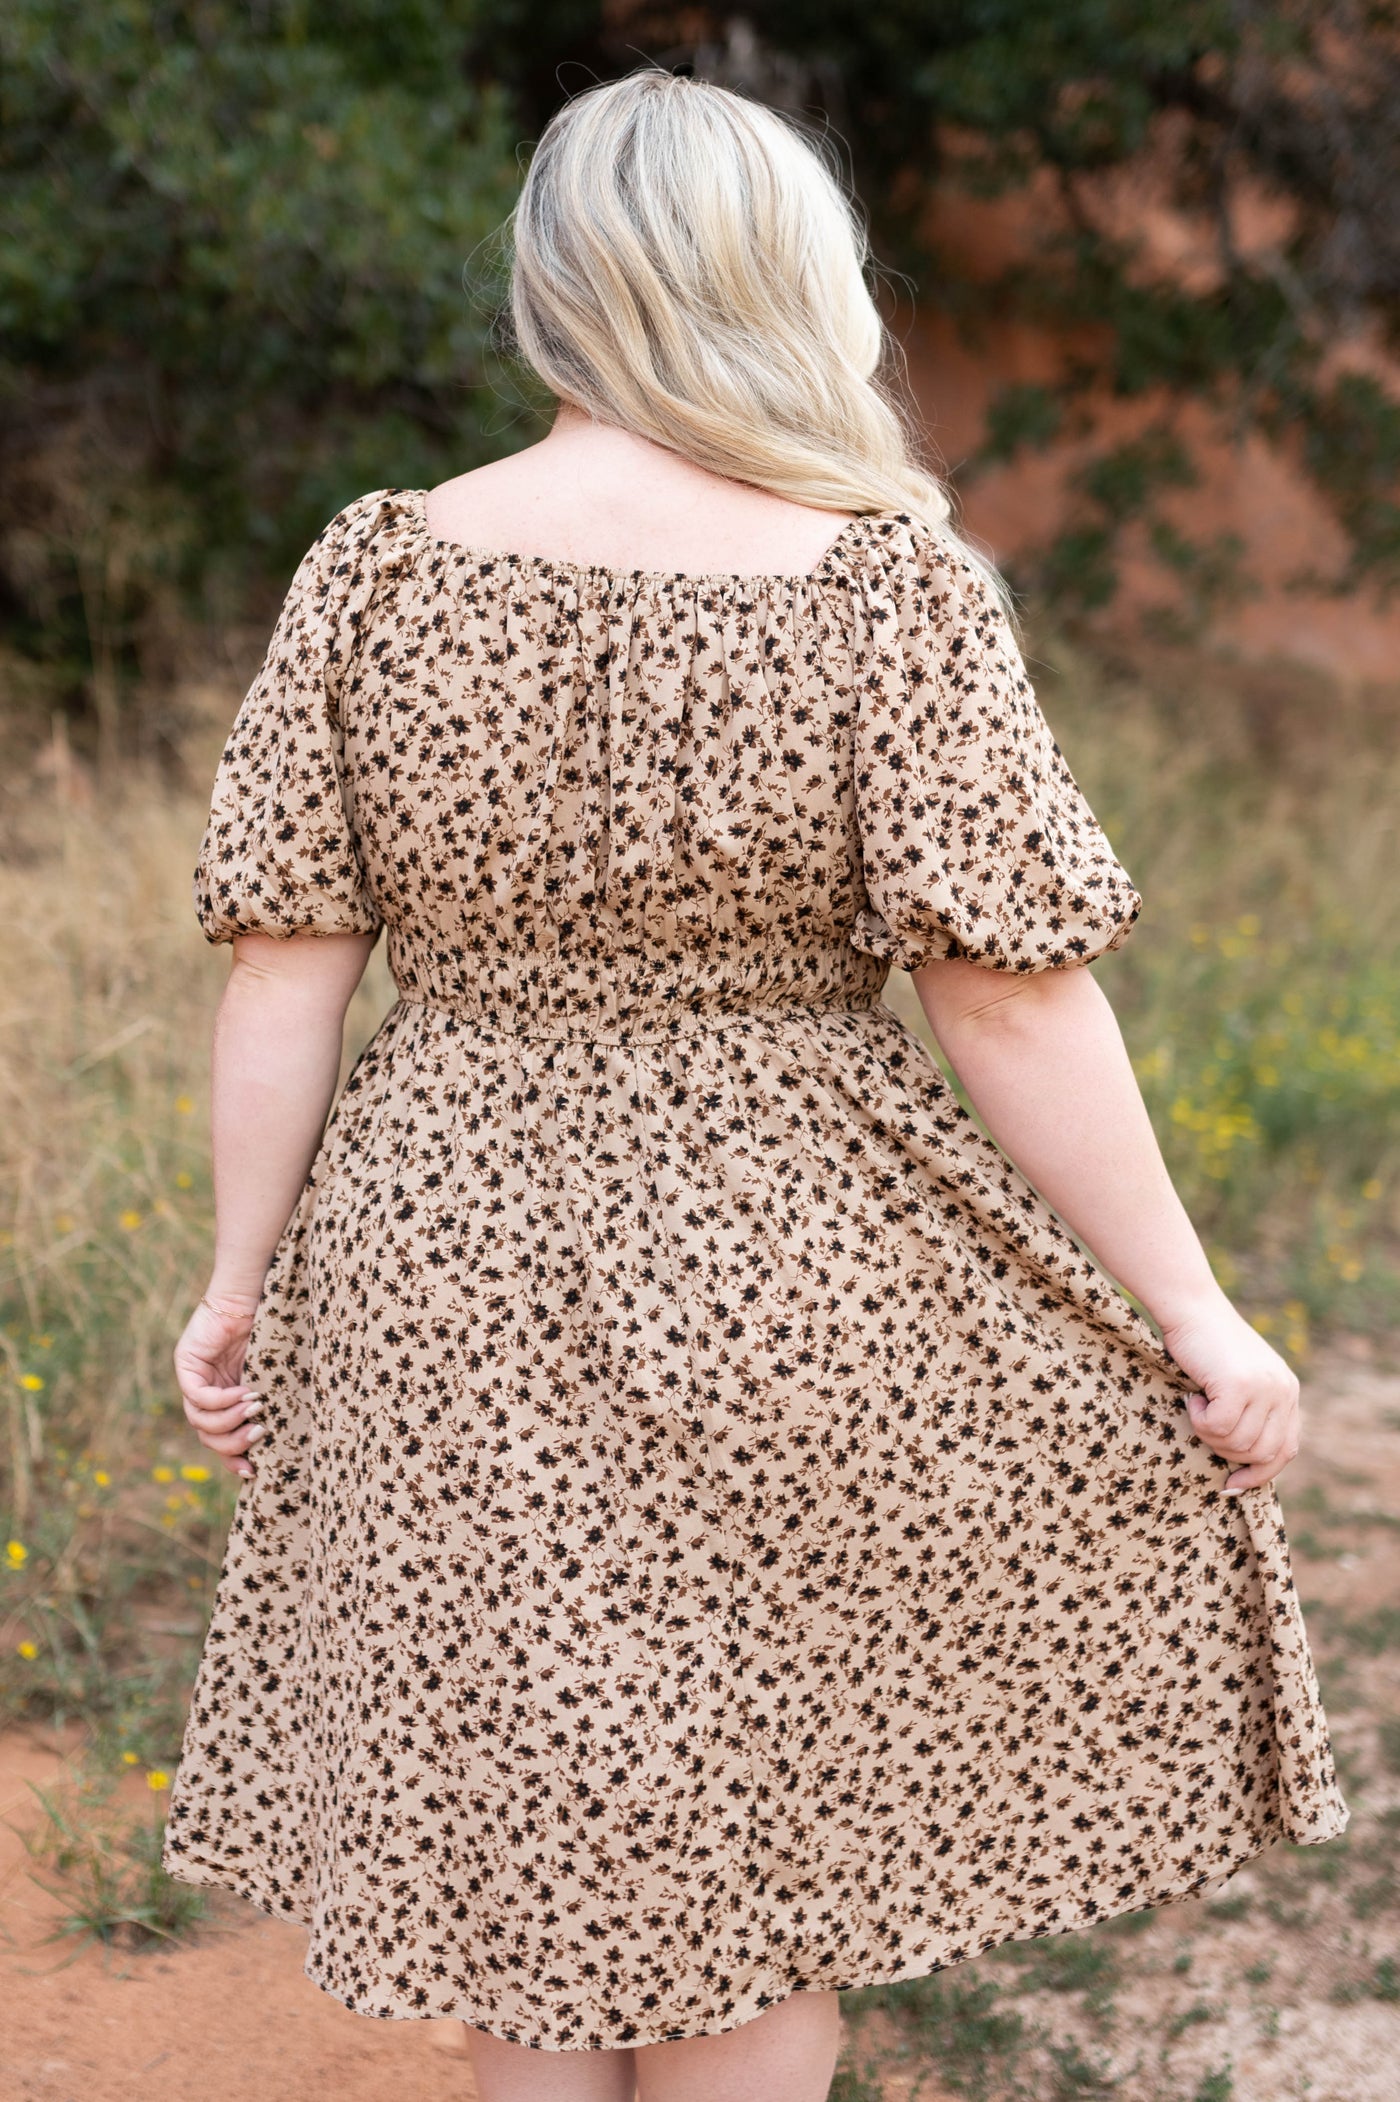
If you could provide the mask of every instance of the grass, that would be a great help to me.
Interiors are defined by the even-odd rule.
[[[159,1817],[233,1502],[233,1482],[204,1457],[180,1414],[169,1353],[207,1274],[211,1223],[206,1102],[209,1025],[228,959],[201,941],[188,886],[215,758],[237,695],[212,695],[203,729],[189,742],[184,789],[136,767],[98,806],[11,794],[0,893],[11,959],[0,1004],[0,1384],[0,1721],[80,1722],[92,1792],[42,1808],[40,1840],[76,1935],[161,1937],[186,1931],[202,1900],[158,1870]],[[1286,707],[1265,728],[1217,666],[1179,659],[1174,690],[1063,650],[1032,671],[1057,734],[1148,903],[1128,946],[1099,965],[1177,1180],[1229,1289],[1300,1367],[1333,1331],[1395,1338],[1400,1324],[1400,939],[1393,912],[1400,768],[1368,707],[1338,694]],[[880,2017],[950,2092],[984,2102],[1109,2093],[1105,2063],[1122,1979],[1168,1964],[1161,1916],[1144,1912],[1065,1939],[1018,1944],[953,1973],[850,1998]],[[1318,1621],[1340,1692],[1400,1646],[1400,1614],[1387,1605],[1349,1613],[1329,1608]],[[1394,1515],[1336,1510],[1320,1494],[1300,1510],[1302,1536],[1333,1564],[1361,1530],[1381,1541]],[[1292,1932],[1330,1887],[1286,1860],[1261,1884],[1258,1911]],[[1357,1935],[1394,1920],[1392,1864],[1371,1857],[1362,1880],[1339,1868]],[[381,944],[350,1013],[345,1068],[393,996]],[[147,1814],[125,1825],[99,1789],[121,1772],[145,1778]],[[1358,1995],[1386,2000],[1395,1951],[1379,1944],[1356,1973]],[[1370,1740],[1383,1770],[1400,1774],[1400,1721],[1382,1716]],[[844,2064],[834,2102],[866,2102],[876,2071]],[[1210,1933],[1239,1929],[1250,1899],[1216,1903]],[[1198,2101],[1233,2092],[1218,2051]],[[1167,2084],[1164,2102],[1199,2102]]]
[[[894,1985],[873,1987],[842,1996],[846,2012],[856,2023],[876,2012],[892,2013],[926,2078],[935,2071],[939,2083],[971,2102],[990,2102],[1006,2093],[1027,2037],[1024,2016],[1003,2004],[999,1985],[987,1975],[963,1976],[968,1967],[961,1965],[955,1974],[938,1973]]]
[[[1075,2098],[1113,2095],[1118,2085],[1102,2058],[1091,2059],[1085,2056],[1079,2044],[1073,2041],[1063,2045],[1049,2046],[1055,2102],[1075,2102]]]
[[[10,965],[0,1009],[0,1526],[0,1727],[30,1721],[83,1730],[83,1770],[93,1781],[134,1771],[148,1783],[156,1833],[233,1506],[235,1483],[198,1444],[183,1417],[170,1359],[174,1344],[207,1275],[212,1234],[206,1081],[210,1022],[229,957],[194,935],[189,885],[207,785],[227,723],[227,695],[189,754],[190,789],[182,794],[138,768],[98,807],[12,797],[0,888]],[[110,1907],[179,1932],[197,1912],[142,1851],[150,1819],[127,1845],[87,1796],[67,1808],[105,1836],[86,1856],[61,1843],[52,1809],[45,1810],[50,1872],[70,1882],[95,1926]],[[351,1015],[363,1039],[391,997],[379,959]]]
[[[1004,1959],[1020,1965],[1024,1983],[1030,1990],[1100,1993],[1111,1986],[1118,1970],[1112,1947],[1088,1934],[1073,1934],[1005,1945]]]
[[[1377,1962],[1360,1981],[1344,1981],[1334,1993],[1333,1998],[1339,2005],[1350,2005],[1369,1997],[1390,2004],[1400,2004],[1400,1965],[1394,1957],[1386,1957]]]
[[[18,1830],[34,1867],[34,1878],[62,1907],[48,1940],[94,1941],[132,1947],[180,1940],[207,1914],[205,1891],[171,1881],[160,1867],[162,1824],[158,1811],[146,1816],[123,1810],[113,1802],[113,1779],[83,1772],[65,1787],[45,1789],[30,1784],[41,1813],[37,1823]]]
[[[878,2067],[865,2060],[858,2066],[848,2062],[844,2061],[838,2066],[828,2093],[827,2102],[884,2102],[885,2090]]]
[[[1125,948],[1100,965],[1176,1181],[1230,1288],[1246,1299],[1258,1324],[1301,1357],[1313,1328],[1388,1329],[1397,1321],[1396,1245],[1400,1238],[1400,946],[1391,905],[1400,872],[1394,817],[1400,774],[1386,717],[1354,703],[1280,710],[1264,737],[1249,712],[1207,693],[1186,704],[1173,691],[1150,691],[1139,703],[1083,670],[1046,695],[1068,751],[1084,751],[1096,806],[1146,899],[1142,920]]]

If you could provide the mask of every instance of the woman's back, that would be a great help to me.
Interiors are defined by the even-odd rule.
[[[879,328],[840,207],[774,118],[666,79],[601,88],[533,160],[517,308],[549,381],[686,452],[586,427],[435,491],[380,489],[341,511],[306,556],[222,757],[194,881],[206,936],[385,933],[398,997],[348,1077],[267,1270],[246,1347],[266,1426],[239,1500],[166,1823],[165,1866],[309,1923],[308,1974],[366,2015],[450,2015],[536,2050],[621,2050],[736,2028],[788,1997],[921,1974],[1012,1936],[1051,1932],[1198,1889],[1281,1835],[1315,1841],[1346,1822],[1274,1504],[1220,1493],[1223,1462],[1191,1430],[1188,1376],[1025,1177],[966,1116],[935,1063],[878,997],[891,964],[987,966],[969,1002],[1005,1003],[1007,974],[1061,974],[1121,942],[1140,903],[1041,716],[992,579],[950,534],[871,385]],[[1093,1084],[1055,1099],[1097,1184],[1132,1154],[1097,1161]],[[295,1001],[268,1031],[307,1067],[327,1062]],[[200,1387],[231,1345],[210,1307]]]

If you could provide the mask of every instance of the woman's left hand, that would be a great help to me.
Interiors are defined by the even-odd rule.
[[[243,1479],[251,1478],[254,1470],[247,1455],[264,1428],[257,1420],[263,1397],[240,1382],[257,1301],[240,1294],[212,1292],[199,1300],[174,1350],[174,1365],[186,1416],[202,1443],[221,1458],[228,1470]]]
[[[1169,1355],[1203,1391],[1185,1396],[1191,1427],[1206,1446],[1233,1464],[1223,1486],[1230,1495],[1272,1481],[1297,1456],[1301,1441],[1300,1386],[1292,1369],[1239,1312],[1217,1286],[1203,1299],[1169,1318],[1157,1316]]]

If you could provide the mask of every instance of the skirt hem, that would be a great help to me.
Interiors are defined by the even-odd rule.
[[[457,2011],[405,2006],[371,2007],[356,2004],[319,1974],[309,1949],[302,1973],[315,1985],[353,2013],[368,2019],[411,2020],[459,2020],[499,2040],[547,2052],[623,2050],[730,2033],[797,1993],[807,1991],[854,1992],[930,1976],[1014,1941],[1054,1937],[1134,1912],[1159,1908],[1186,1899],[1224,1881],[1275,1843],[1321,1845],[1339,1836],[1349,1824],[1350,1812],[1344,1803],[1326,1826],[1305,1840],[1288,1842],[1286,1832],[1252,1839],[1225,1868],[1185,1881],[1156,1886],[1152,1895],[1103,1909],[1090,1903],[1048,1929],[1029,1927],[995,1934],[963,1955],[939,1962],[920,1957],[892,1971],[833,1981],[813,1977],[793,1980],[777,1990],[752,1993],[717,2026],[628,2035],[613,2043],[565,2044],[493,2025],[500,2017],[481,2020]],[[313,1928],[310,1912],[290,1909],[250,1887],[235,1873],[179,1860],[163,1866],[173,1881],[228,1890],[268,1916]]]

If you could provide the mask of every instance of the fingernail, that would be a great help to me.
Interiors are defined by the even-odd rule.
[[[246,1400],[261,1402],[264,1397],[258,1389],[240,1388],[240,1395]]]
[[[260,1423],[254,1422],[251,1426],[248,1433],[248,1440],[250,1444],[262,1436],[266,1426]]]
[[[244,1421],[258,1413],[263,1405],[262,1397],[256,1397],[245,1404],[243,1411]]]
[[[239,1477],[243,1479],[252,1479],[254,1471],[250,1466],[241,1466],[236,1471]]]

